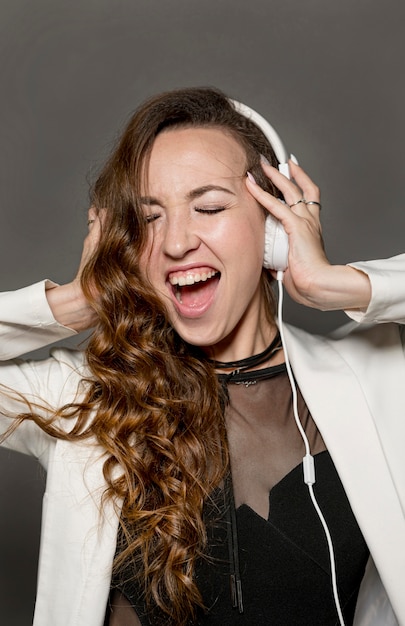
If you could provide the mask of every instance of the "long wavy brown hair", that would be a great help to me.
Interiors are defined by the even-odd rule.
[[[255,124],[237,112],[224,94],[211,88],[191,88],[161,94],[147,101],[134,113],[92,189],[91,202],[99,210],[104,209],[100,244],[82,273],[82,287],[99,320],[85,350],[90,374],[83,402],[63,409],[62,414],[77,419],[68,436],[49,423],[40,425],[53,435],[73,439],[95,437],[107,454],[103,473],[108,487],[104,497],[123,500],[121,523],[126,543],[114,562],[117,569],[131,568],[144,589],[148,602],[156,604],[174,624],[182,625],[190,622],[202,600],[194,579],[195,566],[206,546],[206,531],[203,518],[203,505],[214,489],[220,485],[228,468],[228,452],[222,395],[213,366],[196,347],[186,344],[172,327],[163,304],[139,268],[139,259],[145,247],[146,227],[139,200],[141,185],[155,137],[163,130],[188,127],[215,127],[232,134],[245,150],[247,167],[263,187],[277,193],[263,173],[260,163],[261,153],[274,165],[277,161],[269,142]],[[272,277],[264,269],[261,280],[269,322],[274,323]]]

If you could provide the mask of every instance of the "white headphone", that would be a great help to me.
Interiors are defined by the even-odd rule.
[[[304,481],[307,485],[312,502],[324,529],[328,546],[331,570],[331,580],[334,599],[340,626],[344,626],[344,620],[337,587],[336,565],[333,545],[329,529],[322,512],[317,502],[313,489],[315,481],[315,471],[314,460],[311,454],[309,443],[298,414],[297,390],[289,359],[287,346],[284,335],[282,314],[283,302],[283,273],[288,265],[288,252],[289,248],[288,237],[281,223],[269,214],[266,218],[265,231],[264,267],[277,270],[277,280],[279,287],[278,317],[280,334],[284,351],[287,371],[293,395],[293,411],[295,420],[305,445],[306,453],[303,459]],[[231,102],[237,111],[255,123],[262,131],[270,143],[279,162],[279,171],[290,178],[286,151],[282,142],[274,128],[259,114],[249,107],[232,99]]]
[[[264,257],[263,264],[265,268],[280,271],[284,271],[288,265],[288,252],[289,250],[288,237],[281,223],[270,214],[266,217],[265,230],[265,236]],[[236,111],[240,113],[255,123],[262,131],[270,143],[279,162],[278,170],[290,179],[287,152],[278,134],[268,121],[255,111],[246,105],[235,100],[230,100]]]

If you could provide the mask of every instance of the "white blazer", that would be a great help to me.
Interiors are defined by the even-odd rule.
[[[303,395],[329,450],[370,550],[371,556],[359,594],[355,620],[356,626],[405,626],[405,456],[404,452],[405,432],[405,360],[404,355],[405,331],[401,324],[405,323],[405,254],[388,260],[353,264],[369,274],[372,285],[372,300],[366,313],[347,312],[361,324],[352,324],[351,332],[341,331],[333,338],[323,338],[292,327],[286,328],[286,339],[294,373]],[[70,443],[50,438],[27,420],[4,442],[6,446],[37,457],[47,471],[47,484],[44,499],[37,597],[34,626],[102,626],[108,597],[120,507],[110,502],[101,511],[101,499],[105,486],[102,474],[103,452],[95,442]],[[8,359],[74,333],[56,323],[48,309],[44,295],[44,282],[19,291],[0,295],[0,358]],[[80,379],[87,371],[81,352],[55,348],[50,358],[39,362],[7,360],[0,364],[0,383],[18,391],[30,399],[41,398],[53,406],[61,406],[80,395]],[[10,396],[0,394],[0,433],[11,424],[8,416],[22,409]]]

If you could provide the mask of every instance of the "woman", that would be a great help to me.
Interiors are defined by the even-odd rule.
[[[400,383],[404,370],[403,327],[397,324],[405,320],[403,272],[405,257],[344,267],[330,265],[322,247],[318,189],[295,163],[289,162],[293,183],[277,171],[275,155],[264,134],[216,90],[189,89],[156,96],[135,113],[94,187],[89,232],[78,277],[69,285],[44,284],[3,296],[4,359],[95,325],[85,354],[57,349],[45,363],[5,362],[1,368],[5,445],[37,456],[48,469],[35,622],[40,625],[221,624],[336,624],[327,543],[300,473],[304,445],[294,421],[289,384],[274,311],[272,273],[263,268],[265,215],[269,213],[281,221],[289,238],[289,258],[283,281],[290,295],[300,303],[319,309],[344,309],[359,322],[388,322],[379,326],[360,325],[350,336],[331,341],[289,327],[286,337],[299,394],[299,413],[317,468],[315,491],[333,538],[341,608],[346,624],[404,624],[405,610],[401,584],[404,567],[404,483]]]

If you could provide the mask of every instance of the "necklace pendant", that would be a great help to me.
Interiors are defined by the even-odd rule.
[[[239,381],[234,383],[234,384],[239,385],[244,385],[245,387],[246,388],[251,387],[249,386],[257,384],[257,380],[247,380],[245,381]]]

